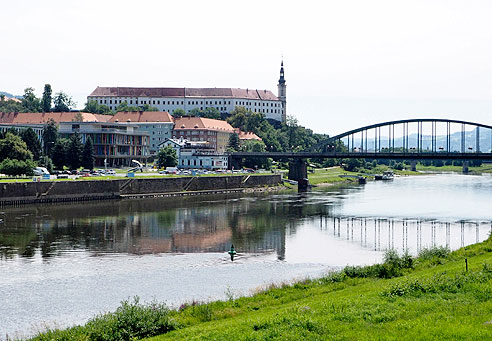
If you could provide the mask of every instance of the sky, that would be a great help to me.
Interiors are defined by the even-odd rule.
[[[226,87],[269,89],[276,94],[280,62],[283,57],[287,84],[287,113],[315,132],[333,135],[373,123],[406,118],[452,118],[492,125],[492,2],[469,0],[384,1],[374,0],[320,1],[237,1],[89,0],[83,1],[61,0],[18,0],[2,2],[0,14],[0,27],[2,46],[0,50],[0,89],[21,96],[27,87],[33,87],[40,97],[45,83],[50,83],[55,93],[61,90],[72,96],[79,109],[83,108],[89,94],[98,86],[173,87]]]

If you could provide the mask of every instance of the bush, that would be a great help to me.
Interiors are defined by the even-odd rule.
[[[385,252],[383,263],[374,265],[361,267],[361,266],[346,266],[343,271],[346,276],[352,278],[365,278],[369,277],[386,278],[391,278],[401,276],[403,273],[403,269],[413,268],[414,258],[406,252],[400,257],[395,249],[390,249]]]
[[[165,304],[154,302],[145,305],[139,303],[139,298],[135,297],[132,301],[127,300],[121,302],[121,306],[113,313],[102,314],[92,319],[84,326],[79,326],[63,330],[50,330],[33,338],[36,340],[69,340],[73,339],[106,341],[119,340],[132,340],[166,333],[177,328],[176,324],[169,316],[169,310]]]
[[[5,158],[0,164],[0,173],[11,176],[15,176],[22,175],[31,176],[33,175],[33,171],[36,166],[33,160],[20,161],[20,160]]]
[[[418,255],[418,259],[421,260],[432,260],[438,258],[446,258],[448,257],[450,253],[450,249],[447,247],[439,246],[435,246],[430,248],[425,248],[420,251]]]

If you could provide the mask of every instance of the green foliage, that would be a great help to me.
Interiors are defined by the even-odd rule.
[[[346,266],[343,271],[348,278],[366,278],[370,277],[383,278],[391,278],[403,275],[403,269],[409,269],[413,268],[414,260],[408,253],[404,253],[401,257],[395,250],[391,249],[385,252],[383,264],[377,264],[369,266]]]
[[[45,84],[43,94],[41,101],[41,108],[43,112],[48,112],[51,110],[52,96],[52,92],[51,85],[49,84]]]
[[[6,158],[18,160],[23,161],[27,160],[31,160],[33,155],[28,149],[26,143],[18,136],[8,132],[4,139],[0,139],[0,160],[6,159]]]
[[[4,96],[2,100],[0,97],[0,112],[4,112],[8,113],[9,112],[21,112],[25,111],[24,108],[21,103],[14,101],[9,99]]]
[[[29,159],[25,160],[20,160],[5,158],[0,163],[0,173],[3,174],[13,176],[24,175],[31,176],[33,175],[33,171],[36,165],[33,161]]]
[[[91,100],[86,103],[85,108],[81,111],[96,114],[111,114],[112,112],[110,108],[106,105],[102,104],[98,104],[98,102],[94,100]],[[126,106],[126,102],[121,104],[117,107],[117,111],[131,111],[129,110],[121,110],[119,109],[121,105],[125,104]]]
[[[40,112],[41,110],[41,103],[34,93],[34,89],[30,87],[24,90],[24,95],[22,101],[22,103],[23,111],[28,112]]]
[[[236,152],[240,150],[240,144],[239,137],[237,133],[234,133],[230,135],[228,145],[228,149],[231,151]]]
[[[44,167],[51,173],[53,173],[54,167],[53,161],[47,156],[41,156],[38,162],[38,164],[40,167]]]
[[[186,116],[186,113],[184,109],[180,108],[177,109],[176,109],[172,112],[172,116],[175,117],[179,117]]]
[[[82,164],[83,168],[92,170],[94,167],[95,161],[93,144],[92,139],[89,135],[84,145],[84,147],[82,155]]]
[[[343,159],[342,161],[344,170],[349,171],[354,171],[354,172],[358,171],[365,166],[365,160],[363,159]]]
[[[67,94],[62,91],[56,93],[53,100],[54,104],[54,111],[57,112],[67,112],[71,110],[76,104],[72,99],[72,97],[67,95]]]
[[[133,301],[127,300],[121,302],[121,306],[113,313],[108,313],[100,315],[92,319],[84,326],[73,327],[66,330],[49,330],[32,338],[39,341],[50,340],[88,340],[109,341],[134,340],[165,333],[177,328],[177,324],[169,317],[169,310],[165,304],[154,302],[147,304],[143,304],[139,303],[139,298],[135,297]]]
[[[70,136],[69,140],[66,160],[71,169],[77,169],[81,166],[83,150],[84,147],[81,141],[80,136],[76,133]]]
[[[157,165],[159,168],[166,167],[173,167],[177,165],[178,163],[176,152],[171,146],[166,146],[161,148],[158,152],[157,157]]]
[[[419,260],[433,260],[441,258],[446,258],[448,257],[450,253],[450,249],[448,247],[438,246],[428,248],[424,248],[419,252],[418,256]]]
[[[203,110],[201,110],[197,108],[191,109],[188,113],[189,116],[193,116],[206,118],[215,119],[221,119],[221,116],[219,110],[213,107],[208,107]]]
[[[394,284],[388,289],[382,292],[383,296],[391,297],[412,296],[420,296],[424,294],[430,294],[457,293],[464,292],[473,293],[476,299],[486,301],[492,299],[491,281],[492,277],[492,267],[487,264],[483,264],[481,271],[467,272],[461,272],[454,276],[450,276],[446,272],[442,272],[435,275],[428,279],[414,279],[398,282]]]
[[[68,165],[68,158],[67,158],[69,146],[69,140],[67,139],[58,139],[53,146],[51,154],[53,163],[56,169],[62,170],[65,165]]]
[[[271,160],[266,158],[255,158],[251,157],[243,160],[243,165],[248,168],[254,168],[271,169]],[[266,152],[266,147],[263,141],[253,140],[247,140],[242,143],[241,150],[247,152]]]
[[[44,126],[42,135],[44,146],[45,151],[45,155],[52,157],[52,150],[55,144],[58,139],[58,127],[54,120],[50,119]]]
[[[32,153],[34,160],[38,160],[41,154],[41,143],[37,135],[32,128],[30,128],[30,127],[26,129],[21,131],[20,134],[21,139],[25,142],[28,150]]]

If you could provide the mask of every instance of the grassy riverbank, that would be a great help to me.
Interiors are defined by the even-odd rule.
[[[451,172],[462,173],[463,166],[453,166],[452,165],[448,166],[437,167],[435,166],[425,166],[421,164],[417,164],[417,170],[419,171],[432,172]],[[488,173],[492,173],[492,164],[483,164],[483,165],[476,167],[469,167],[469,173],[475,174]]]
[[[328,185],[351,183],[356,183],[358,179],[352,178],[340,177],[346,175],[353,176],[364,175],[364,173],[358,172],[352,172],[346,171],[341,167],[330,167],[332,168],[319,169],[315,169],[313,173],[308,173],[309,182],[313,185],[317,185],[330,184]],[[396,170],[393,170],[394,173],[398,175],[418,175],[418,172],[413,172],[405,170],[400,171]],[[379,169],[372,171],[367,169],[366,174],[372,174],[381,173],[385,170],[390,168],[380,166]],[[370,175],[369,178],[373,178]]]
[[[175,311],[167,311],[161,307],[157,309],[162,315],[145,313],[140,309],[120,308],[121,320],[126,323],[118,322],[117,314],[102,316],[83,327],[77,327],[63,331],[50,332],[39,336],[39,340],[88,339],[112,340],[110,333],[121,333],[124,325],[127,331],[140,324],[150,330],[149,319],[156,325],[156,332],[169,331],[151,340],[187,340],[191,339],[222,340],[247,340],[280,339],[284,340],[319,339],[353,339],[364,340],[387,339],[492,339],[492,238],[484,242],[463,248],[451,253],[441,248],[426,250],[417,258],[388,252],[384,264],[365,267],[349,267],[320,279],[308,280],[289,285],[274,286],[251,297],[234,298],[231,294],[229,300],[204,304],[190,303]],[[465,271],[465,258],[468,258],[468,271]],[[94,334],[106,330],[105,336]],[[135,336],[150,335],[134,333]],[[156,311],[155,307],[149,311]]]

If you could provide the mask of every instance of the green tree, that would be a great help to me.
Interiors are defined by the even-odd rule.
[[[45,167],[51,173],[53,173],[54,165],[52,160],[47,156],[41,156],[38,162],[38,165],[41,167]]]
[[[172,114],[173,117],[179,117],[186,116],[186,112],[181,108],[177,108],[179,109],[175,109]]]
[[[55,96],[53,100],[54,104],[54,111],[57,112],[67,112],[71,110],[76,104],[72,99],[73,98],[69,96],[65,93],[61,91],[60,92],[55,94]]]
[[[161,148],[158,152],[157,157],[157,165],[159,168],[166,167],[175,167],[178,163],[178,161],[175,149],[174,149],[170,146],[166,146]]]
[[[207,107],[202,111],[200,116],[206,118],[216,119],[220,119],[221,117],[219,110],[214,107]]]
[[[33,161],[29,159],[25,160],[21,160],[13,159],[6,158],[0,162],[0,173],[12,176],[24,175],[31,176],[33,175],[33,171],[36,165]]]
[[[270,169],[271,165],[271,160],[266,158],[248,158],[243,160],[243,165],[248,168],[259,168]],[[256,140],[248,140],[243,143],[242,147],[243,151],[248,152],[266,152],[266,147],[264,142]]]
[[[34,160],[38,160],[41,154],[41,143],[37,135],[31,127],[21,131],[20,134],[21,139],[25,142],[28,150],[32,153]]]
[[[71,169],[78,169],[81,165],[83,150],[84,147],[78,134],[79,133],[75,133],[70,136],[68,146],[67,162]]]
[[[25,110],[21,103],[11,100],[2,95],[4,99],[0,99],[0,112],[7,112],[5,113],[12,112],[24,112]]]
[[[21,103],[23,108],[23,111],[28,112],[40,112],[41,110],[40,100],[36,97],[34,93],[34,89],[31,87],[24,89],[24,95]]]
[[[52,96],[52,89],[50,84],[45,84],[42,98],[41,103],[42,111],[44,112],[48,112],[51,110]]]
[[[6,159],[8,158],[12,160],[14,159],[22,161],[28,160],[32,160],[32,153],[28,149],[26,144],[19,136],[11,134],[12,133],[7,133],[4,139],[0,139],[0,160]]]
[[[90,169],[91,171],[94,167],[95,161],[93,145],[92,138],[89,136],[86,141],[84,145],[82,156],[82,166],[86,169]]]
[[[68,150],[69,142],[67,139],[62,138],[57,140],[52,148],[51,154],[51,158],[56,169],[58,169],[62,170],[64,166],[68,164],[67,158],[68,154]]]
[[[52,157],[52,150],[58,138],[58,127],[54,120],[53,119],[49,119],[47,123],[44,126],[42,135],[45,153],[46,156]]]
[[[240,150],[240,142],[239,137],[237,133],[234,133],[230,135],[228,145],[228,149],[231,151],[235,152]]]
[[[96,100],[91,100],[86,103],[85,108],[81,111],[86,112],[88,112],[96,114],[111,114],[112,112],[110,108],[106,105],[102,104],[98,104]],[[126,102],[124,102],[119,105],[116,109],[116,111],[129,111],[127,110],[123,110],[119,109],[121,105],[126,105]]]

